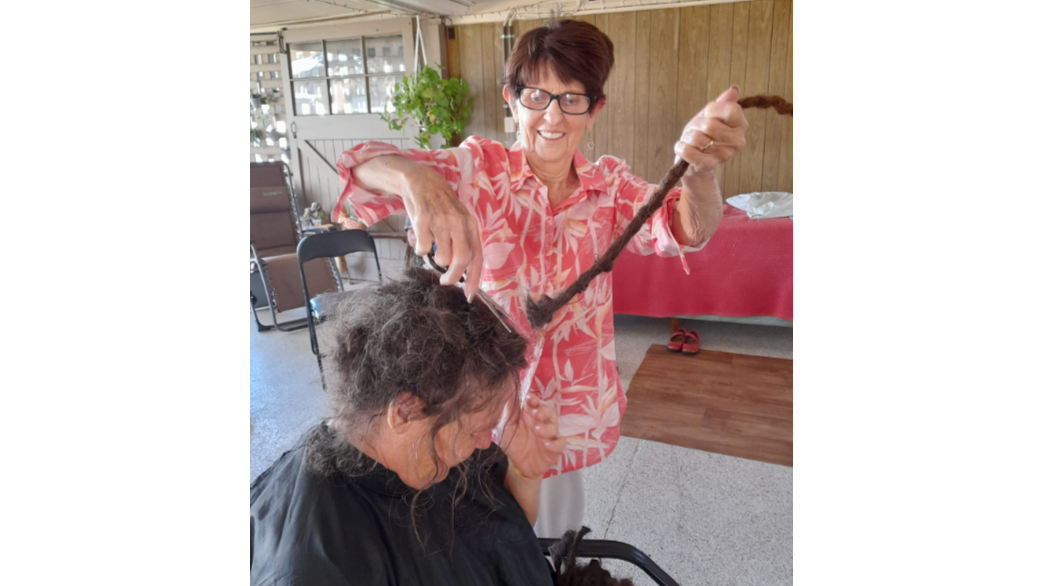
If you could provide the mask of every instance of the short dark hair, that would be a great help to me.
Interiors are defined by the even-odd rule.
[[[609,37],[592,24],[574,20],[554,20],[523,34],[518,40],[508,59],[503,83],[517,95],[521,88],[538,80],[544,67],[549,67],[562,81],[577,81],[583,85],[586,94],[592,97],[594,103],[604,98],[603,89],[614,63],[613,44]]]

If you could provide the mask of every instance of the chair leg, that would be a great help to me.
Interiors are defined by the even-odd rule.
[[[251,292],[250,296],[251,306],[251,310],[254,316],[257,327],[258,332],[265,332],[274,329],[274,326],[269,325],[265,325],[260,322],[256,309],[255,305],[257,301],[256,296]]]
[[[289,322],[284,322],[280,324],[277,317],[277,310],[274,296],[269,279],[267,278],[265,266],[256,256],[256,252],[253,250],[254,262],[260,269],[261,280],[269,301],[269,309],[273,322],[274,326],[262,326],[257,319],[259,331],[266,331],[273,328],[285,332],[292,332],[307,327],[307,320],[303,319],[293,320]],[[256,319],[256,311],[254,308],[254,314]]]
[[[286,322],[279,323],[277,317],[276,310],[271,307],[271,313],[275,326],[279,331],[288,332],[298,331],[308,327],[306,318],[302,318]]]
[[[320,379],[323,391],[325,392],[327,389],[326,384],[324,378],[324,373],[321,354],[316,354],[320,375]]]

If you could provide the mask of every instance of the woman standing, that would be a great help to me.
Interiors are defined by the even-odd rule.
[[[594,25],[562,19],[522,34],[508,61],[502,90],[518,128],[518,140],[509,150],[497,142],[471,136],[457,148],[429,151],[401,150],[382,143],[365,143],[341,154],[338,165],[344,190],[334,214],[346,204],[369,225],[391,214],[408,214],[415,230],[417,255],[427,254],[436,241],[435,262],[448,268],[442,283],[457,282],[464,273],[482,277],[466,279],[466,291],[471,297],[479,285],[524,328],[526,299],[563,290],[608,247],[656,187],[633,175],[624,161],[608,155],[589,163],[577,149],[608,97],[602,91],[614,62],[612,41]],[[551,538],[581,526],[585,507],[581,469],[603,460],[616,446],[626,401],[615,366],[611,273],[598,276],[588,289],[555,315],[545,332],[542,354],[534,357],[532,392],[558,410],[560,434],[568,440],[563,453],[542,484],[536,533]],[[743,146],[747,122],[737,100],[737,88],[731,88],[703,109],[684,127],[674,151],[691,165],[682,182],[626,248],[635,253],[679,256],[702,249],[715,230],[722,216],[722,198],[712,170]]]

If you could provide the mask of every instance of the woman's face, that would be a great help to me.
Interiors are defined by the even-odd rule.
[[[477,413],[462,415],[459,420],[440,429],[434,437],[434,446],[438,457],[445,466],[439,471],[425,444],[417,449],[417,462],[422,471],[420,477],[428,479],[437,474],[433,481],[435,483],[443,481],[448,475],[448,467],[455,467],[470,457],[476,449],[488,449],[492,442],[492,433],[497,426],[509,399],[515,391],[512,390],[510,394],[505,394],[502,400]],[[425,437],[430,437],[429,430]]]
[[[545,111],[531,110],[522,105],[510,88],[504,88],[503,95],[510,105],[515,120],[518,125],[522,148],[531,164],[534,160],[537,164],[571,162],[574,153],[578,148],[584,132],[592,129],[595,115],[604,102],[597,102],[588,113],[581,115],[569,115],[562,112],[558,100],[554,100]],[[582,84],[576,81],[562,82],[551,69],[547,67],[538,81],[530,82],[526,86],[540,89],[551,94],[575,93],[584,94],[586,90]]]

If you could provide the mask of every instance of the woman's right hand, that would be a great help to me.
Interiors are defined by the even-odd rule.
[[[483,263],[480,233],[477,222],[458,198],[447,181],[438,173],[421,165],[414,165],[406,175],[401,195],[412,224],[416,240],[414,252],[421,257],[429,253],[434,242],[438,245],[433,259],[439,266],[447,267],[447,272],[441,277],[441,284],[446,285],[457,283],[465,273],[473,278],[466,279],[464,289],[468,299],[472,299],[480,285]]]
[[[538,480],[559,461],[560,457],[566,446],[567,440],[559,435],[559,428],[557,410],[554,406],[539,399],[536,395],[532,394],[527,397],[518,414],[509,418],[499,445],[509,459],[510,465],[518,476],[527,480]]]

